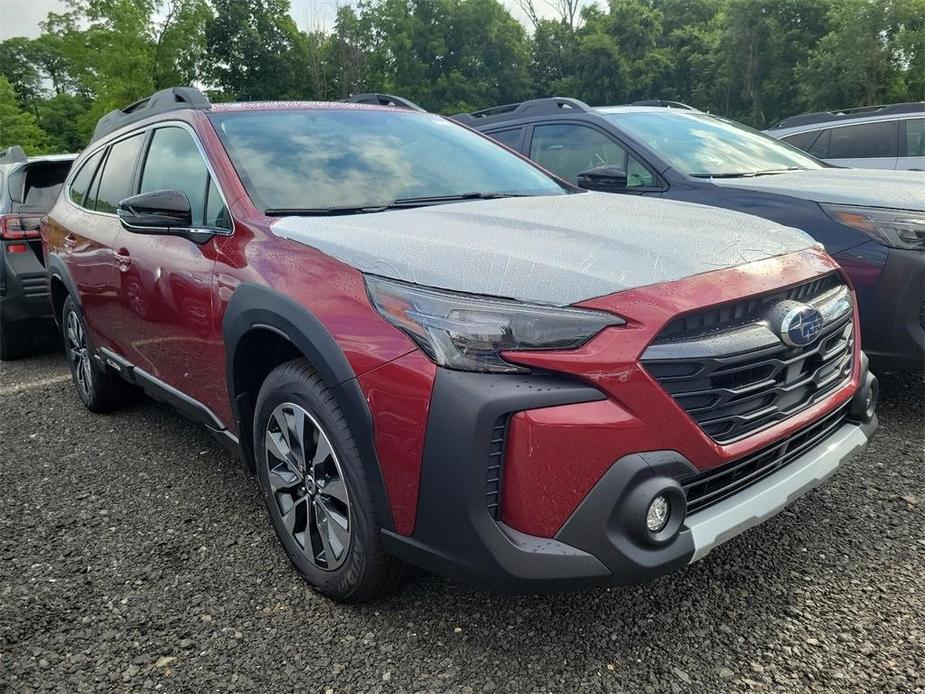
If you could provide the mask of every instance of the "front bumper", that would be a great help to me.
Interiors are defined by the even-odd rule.
[[[883,266],[872,287],[858,287],[860,308],[862,349],[869,356],[875,370],[922,371],[925,367],[925,252],[913,250],[889,249]],[[851,254],[858,253],[856,248],[836,257],[836,260],[851,262]]]
[[[846,423],[821,444],[777,472],[729,498],[687,519],[685,526],[692,539],[694,551],[690,561],[696,561],[735,536],[771,517],[834,474],[842,464],[864,450],[878,425],[876,415],[872,420],[864,424]]]
[[[500,418],[520,410],[605,400],[604,394],[594,388],[563,377],[466,374],[438,369],[428,421],[415,529],[410,537],[383,530],[383,543],[387,551],[425,569],[486,587],[517,592],[534,592],[642,582],[680,568],[706,555],[710,550],[773,515],[824,480],[865,447],[877,427],[876,416],[843,423],[826,438],[769,475],[729,497],[686,518],[677,533],[667,540],[654,541],[641,530],[648,501],[666,486],[679,493],[682,479],[699,471],[676,451],[643,452],[624,456],[611,465],[553,537],[536,537],[513,529],[491,514],[493,453],[491,434]],[[864,367],[861,383],[872,382]],[[580,445],[581,429],[576,429],[576,442]]]

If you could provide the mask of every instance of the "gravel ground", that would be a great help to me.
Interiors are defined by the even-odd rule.
[[[164,406],[148,401],[112,416],[91,415],[79,405],[60,354],[0,365],[0,691],[298,691],[317,692],[428,691],[442,692],[925,691],[925,463],[923,459],[923,384],[918,378],[894,376],[883,379],[882,430],[869,449],[830,481],[761,527],[744,534],[688,569],[643,586],[559,595],[510,597],[490,594],[427,575],[416,575],[399,595],[374,605],[342,608],[316,595],[291,570],[267,522],[255,481],[203,431]]]

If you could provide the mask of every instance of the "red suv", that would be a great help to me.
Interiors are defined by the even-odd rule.
[[[329,103],[210,104],[196,89],[165,90],[101,120],[91,143],[78,160],[43,229],[50,286],[79,397],[91,411],[110,410],[140,389],[200,421],[255,469],[275,529],[293,565],[322,593],[345,602],[369,599],[396,585],[405,562],[488,586],[533,591],[641,581],[688,564],[738,533],[774,514],[863,449],[876,427],[876,382],[859,347],[853,293],[840,269],[807,235],[765,220],[696,205],[580,191],[490,140],[436,115],[387,107]]]

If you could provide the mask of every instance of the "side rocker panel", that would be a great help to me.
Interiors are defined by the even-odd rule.
[[[374,445],[373,421],[362,390],[350,365],[330,333],[316,316],[289,298],[269,288],[253,284],[242,284],[236,289],[229,302],[223,318],[222,331],[226,348],[226,374],[228,391],[242,446],[249,447],[251,436],[248,427],[240,425],[253,405],[235,382],[235,354],[239,341],[252,328],[269,329],[285,337],[311,362],[333,393],[353,432],[370,486],[378,521],[383,529],[394,530],[394,523],[377,454]]]

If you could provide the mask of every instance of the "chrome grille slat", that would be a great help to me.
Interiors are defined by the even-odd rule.
[[[849,294],[835,274],[780,292],[746,299],[742,303],[746,308],[730,311],[737,316],[750,315],[753,321],[743,324],[739,319],[733,327],[691,334],[671,333],[676,342],[665,341],[661,334],[643,356],[642,364],[708,435],[721,444],[731,443],[788,418],[817,402],[849,378],[853,364],[855,334]],[[819,338],[807,347],[786,346],[772,331],[764,316],[768,305],[783,298],[801,300],[818,307],[828,319]]]

